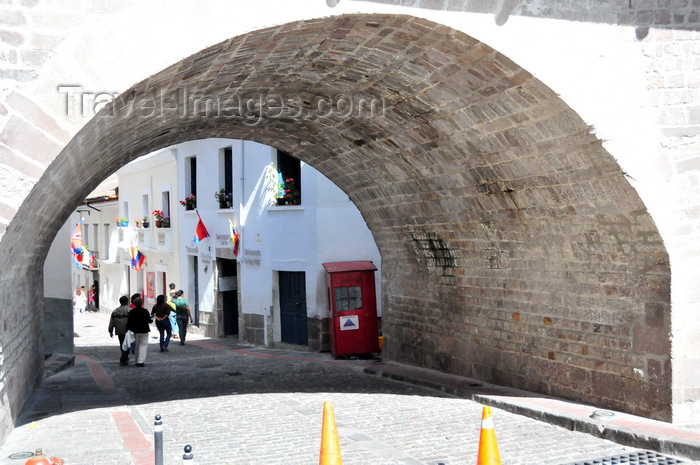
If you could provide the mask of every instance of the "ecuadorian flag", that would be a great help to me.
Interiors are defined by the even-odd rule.
[[[136,271],[140,271],[145,261],[145,255],[143,254],[132,244],[130,248],[131,262],[131,267]]]
[[[230,238],[233,245],[233,250],[234,256],[237,256],[239,252],[240,235],[238,230],[234,228],[233,222],[232,222],[230,218],[228,219],[230,227],[229,229],[230,231]]]

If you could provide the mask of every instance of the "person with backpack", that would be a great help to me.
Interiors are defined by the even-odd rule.
[[[171,299],[171,301],[175,306],[176,317],[179,333],[180,345],[185,345],[186,336],[188,323],[193,323],[193,321],[190,310],[189,304],[184,297],[184,290],[177,290]]]

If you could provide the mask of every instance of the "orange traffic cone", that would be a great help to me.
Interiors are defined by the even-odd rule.
[[[335,420],[332,402],[326,400],[324,403],[321,444],[319,465],[342,465],[342,461],[337,430]]]
[[[500,455],[498,449],[493,420],[490,407],[484,405],[482,415],[482,421],[479,444],[478,456],[476,465],[501,465]]]
[[[64,460],[60,458],[56,457],[48,457],[44,455],[42,449],[36,449],[35,454],[25,462],[25,465],[64,465]]]

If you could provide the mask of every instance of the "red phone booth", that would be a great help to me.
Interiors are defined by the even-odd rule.
[[[375,282],[374,274],[377,268],[371,261],[327,262],[323,264],[327,272],[327,281],[329,292],[329,303],[331,315],[330,344],[332,355],[337,356],[379,352],[378,327]]]

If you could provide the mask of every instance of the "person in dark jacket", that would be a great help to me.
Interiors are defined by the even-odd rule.
[[[189,304],[184,297],[184,290],[178,290],[171,298],[169,301],[175,305],[175,309],[178,329],[179,329],[179,333],[180,345],[185,345],[185,341],[188,322],[193,324],[193,321],[190,310]]]
[[[143,308],[143,301],[141,297],[137,297],[131,303],[136,307],[130,310],[127,321],[127,330],[131,330],[134,334],[135,342],[136,367],[144,367],[147,354],[148,342],[148,334],[150,331],[151,316],[147,309]]]
[[[127,321],[130,310],[128,303],[129,300],[127,296],[123,296],[119,298],[120,306],[113,310],[110,319],[108,330],[111,338],[115,332],[118,337],[121,351],[120,365],[128,365],[129,350],[123,350],[123,344],[127,327]]]
[[[167,352],[170,339],[171,339],[172,332],[169,315],[172,309],[170,304],[165,302],[165,295],[157,295],[156,303],[151,312],[151,317],[155,317],[155,323],[160,335],[159,341],[160,345],[160,352]]]

